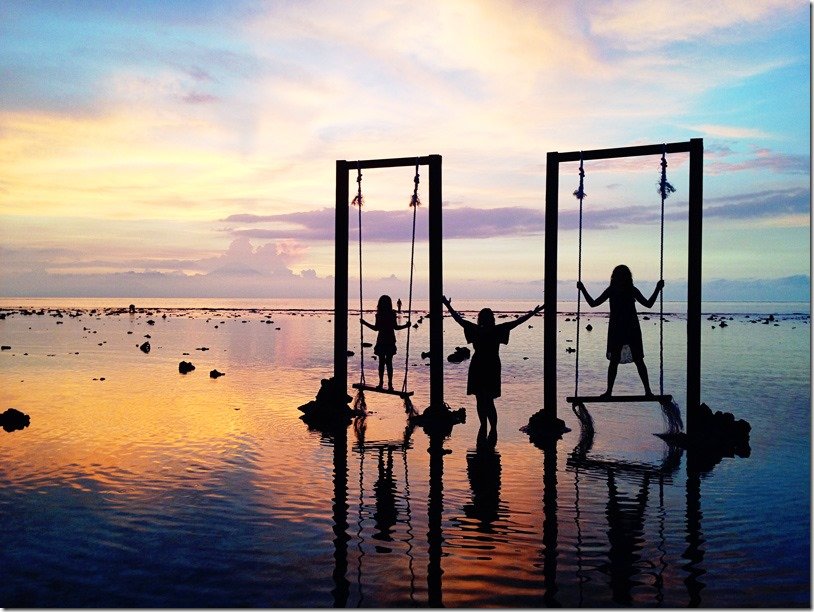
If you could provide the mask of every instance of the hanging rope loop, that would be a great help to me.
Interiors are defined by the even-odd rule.
[[[360,384],[365,384],[364,359],[364,326],[362,322],[363,314],[363,276],[362,253],[362,208],[363,204],[362,187],[362,176],[360,163],[357,160],[357,193],[352,202],[358,209],[358,230],[359,274],[359,318],[360,340]],[[359,398],[357,398],[362,405],[364,405],[363,391],[360,390]]]
[[[416,166],[414,180],[414,190],[410,202],[410,206],[414,208],[420,206],[421,204],[418,194],[419,184],[420,180],[419,167],[418,157],[416,161]]]
[[[584,190],[584,178],[585,176],[582,152],[580,152],[579,181],[578,189],[572,193],[579,201],[578,245],[578,283],[582,283],[582,245],[583,223],[583,200],[587,195]],[[579,359],[581,315],[581,290],[577,288],[577,302],[575,352],[575,372],[574,397],[578,396],[579,380]]]
[[[411,320],[412,308],[414,265],[416,230],[416,222],[417,210],[421,203],[418,196],[419,180],[419,158],[416,158],[416,165],[414,181],[414,190],[411,198],[410,205],[413,210],[412,229],[411,248],[409,289],[407,315],[409,321]],[[408,387],[407,380],[408,382],[409,360],[411,330],[412,324],[407,329],[407,335],[405,351],[405,366],[402,392],[407,392]],[[410,398],[405,398],[407,412],[412,411],[412,405],[408,403]]]
[[[665,213],[665,201],[669,194],[676,191],[675,187],[667,181],[667,169],[666,146],[664,143],[662,147],[661,168],[661,175],[659,183],[659,191],[661,198],[660,227],[660,257],[659,280],[663,280],[664,272],[664,235]],[[660,395],[664,395],[664,361],[663,330],[664,315],[663,298],[663,288],[659,295],[659,340],[660,360],[659,383]]]

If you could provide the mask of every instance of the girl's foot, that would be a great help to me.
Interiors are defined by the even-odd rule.
[[[599,397],[602,398],[607,398],[611,397],[611,390],[606,390],[606,391],[602,393]]]
[[[392,382],[389,382],[388,385],[388,389],[389,391],[393,391],[393,389]]]
[[[380,390],[383,388],[383,381],[379,381],[378,385],[375,387]]]

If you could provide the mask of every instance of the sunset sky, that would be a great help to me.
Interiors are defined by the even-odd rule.
[[[810,262],[810,4],[799,0],[571,1],[240,1],[68,2],[4,0],[0,12],[0,296],[330,297],[332,293],[335,160],[443,155],[445,292],[475,297],[533,297],[542,293],[546,153],[704,138],[704,299],[808,299]],[[659,266],[659,158],[586,163],[583,278],[604,283],[614,265],[627,262],[644,285],[657,281]],[[364,276],[371,294],[386,290],[405,294],[409,268],[413,168],[364,172]],[[680,300],[686,275],[687,157],[669,157],[669,180],[678,190],[667,200],[665,234],[667,295]],[[577,274],[577,164],[561,165],[560,278],[572,286]],[[426,209],[419,209],[416,272],[420,294],[427,275]],[[351,232],[352,277],[358,268],[355,222]],[[427,169],[423,168],[420,194],[426,203]]]

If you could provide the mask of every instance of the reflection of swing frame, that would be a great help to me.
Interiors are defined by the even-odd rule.
[[[379,168],[413,167],[417,164],[429,166],[428,238],[429,242],[429,316],[430,364],[430,406],[443,406],[443,317],[441,297],[443,292],[442,271],[442,221],[441,206],[442,190],[441,155],[417,157],[352,161],[336,160],[335,270],[334,361],[334,378],[338,401],[344,405],[347,389],[348,305],[349,198],[349,171]]]
[[[544,296],[547,304],[557,305],[557,262],[558,228],[559,163],[566,162],[631,157],[669,153],[689,152],[688,273],[687,306],[687,374],[686,378],[687,432],[691,432],[694,412],[700,407],[701,315],[703,168],[703,138],[682,142],[562,153],[552,152],[547,153],[546,187],[545,250],[545,265]],[[544,315],[544,384],[543,410],[549,418],[557,418],[557,392],[556,363],[557,313],[556,308],[546,308]]]

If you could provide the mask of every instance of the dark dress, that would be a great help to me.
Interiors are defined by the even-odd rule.
[[[511,327],[506,323],[489,327],[481,327],[469,321],[463,321],[462,325],[467,342],[473,344],[474,350],[468,373],[467,388],[467,395],[483,395],[493,398],[501,397],[501,364],[499,356],[499,344],[508,344]]]
[[[630,363],[644,358],[643,350],[642,335],[635,304],[637,300],[644,302],[645,300],[637,288],[633,287],[631,291],[618,290],[611,286],[607,288],[599,300],[607,293],[610,301],[610,316],[607,341],[606,356],[608,360],[615,360],[621,363]]]
[[[375,324],[378,334],[376,343],[374,347],[374,354],[381,357],[392,356],[397,352],[395,332],[395,327],[397,323],[395,312],[392,311],[388,313],[376,313]]]

